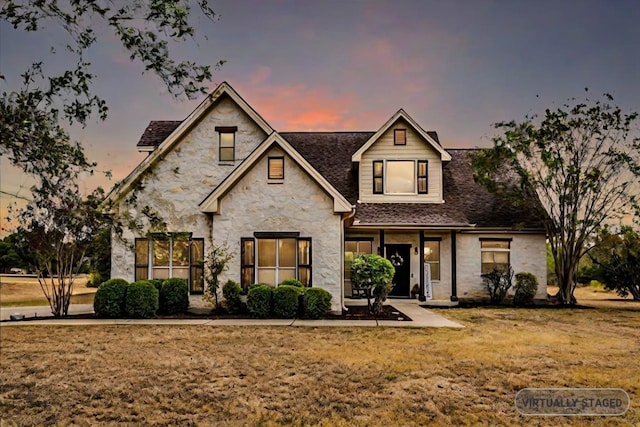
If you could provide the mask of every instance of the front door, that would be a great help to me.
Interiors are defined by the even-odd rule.
[[[385,244],[386,254],[386,258],[391,262],[395,269],[395,273],[393,281],[394,286],[389,295],[391,296],[410,297],[410,253],[411,245],[407,244]]]

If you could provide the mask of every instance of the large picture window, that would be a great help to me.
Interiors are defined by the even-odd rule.
[[[267,234],[257,233],[257,238],[241,238],[241,285],[246,292],[249,285],[255,283],[262,283],[275,286],[287,279],[297,279],[306,286],[311,286],[312,261],[311,254],[311,238],[300,238],[287,233],[271,233]]]
[[[507,239],[481,239],[481,273],[483,274],[488,273],[495,269],[503,271],[507,271],[510,265],[510,246],[511,240]]]
[[[411,194],[416,192],[415,181],[415,162],[411,160],[409,161],[386,161],[386,184],[385,193],[390,194]]]
[[[135,239],[135,280],[181,278],[188,282],[191,294],[202,293],[204,289],[203,276],[204,238],[186,238],[182,235],[176,236],[168,236],[164,235],[150,238]]]

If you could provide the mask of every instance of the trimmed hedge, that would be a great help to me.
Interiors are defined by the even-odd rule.
[[[94,299],[94,310],[97,316],[105,318],[114,318],[123,317],[125,314],[125,300],[128,283],[125,279],[114,278],[103,283],[99,286]]]
[[[521,306],[532,305],[536,293],[538,288],[538,282],[536,276],[531,273],[525,272],[520,272],[515,275],[515,280],[513,304],[516,306]]]
[[[260,318],[267,318],[271,316],[272,298],[273,291],[270,286],[262,284],[250,285],[247,297],[247,309],[252,316]]]
[[[281,286],[292,286],[300,288],[305,288],[305,286],[299,280],[295,279],[287,279],[285,280],[278,285]]]
[[[246,312],[246,304],[241,300],[242,289],[240,285],[236,282],[232,280],[228,280],[222,288],[223,298],[224,296],[224,303],[225,307],[229,313],[234,314]]]
[[[129,284],[126,289],[125,306],[125,312],[128,317],[139,318],[148,318],[155,315],[159,307],[159,294],[157,288],[150,282],[145,280],[141,280]]]
[[[187,283],[184,279],[178,278],[171,278],[163,281],[160,290],[160,296],[159,300],[161,313],[170,315],[183,313],[187,312],[189,304],[189,292]]]
[[[331,303],[332,295],[327,291],[325,289],[312,287],[305,289],[303,299],[303,311],[304,317],[314,319],[324,316],[331,308]]]
[[[300,312],[300,298],[303,293],[303,289],[297,286],[281,285],[273,290],[273,314],[279,318],[293,318]]]

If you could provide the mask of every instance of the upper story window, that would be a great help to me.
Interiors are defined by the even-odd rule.
[[[406,129],[395,129],[394,132],[394,145],[406,145]]]
[[[284,180],[284,157],[268,157],[268,179],[273,180]]]
[[[373,194],[428,194],[428,163],[425,159],[416,161],[412,160],[377,160],[373,162]]]
[[[232,127],[216,127],[215,129],[219,134],[219,161],[235,161],[235,135],[237,131],[237,125]]]

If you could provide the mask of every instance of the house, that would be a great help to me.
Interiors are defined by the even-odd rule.
[[[445,149],[436,132],[426,131],[402,108],[375,132],[277,132],[228,84],[223,82],[183,121],[151,121],[138,143],[138,150],[150,153],[107,197],[107,204],[122,226],[112,238],[112,276],[133,280],[152,278],[182,277],[188,280],[193,303],[203,291],[203,259],[211,244],[226,244],[235,255],[222,280],[235,279],[245,288],[257,282],[275,285],[288,278],[296,278],[308,286],[323,287],[333,295],[332,309],[338,312],[353,292],[350,280],[350,263],[357,254],[378,253],[390,259],[396,269],[392,297],[409,297],[414,286],[424,295],[425,283],[430,283],[432,299],[449,301],[487,296],[480,274],[495,267],[511,265],[515,271],[531,271],[544,285],[546,278],[546,250],[543,224],[532,216],[530,208],[514,206],[474,183],[471,162],[473,150]],[[537,298],[546,298],[546,286],[539,287]]]

